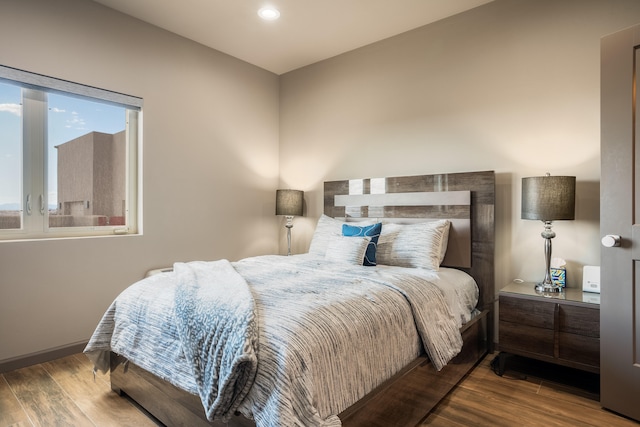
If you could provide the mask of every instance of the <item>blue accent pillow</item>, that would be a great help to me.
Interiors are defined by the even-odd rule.
[[[376,224],[365,226],[359,226],[344,224],[342,226],[342,232],[343,236],[353,237],[351,236],[369,237],[371,238],[366,251],[363,263],[364,266],[376,266],[376,252],[378,240],[382,227],[382,223],[376,223]]]

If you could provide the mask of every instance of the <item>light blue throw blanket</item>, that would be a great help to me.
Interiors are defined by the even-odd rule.
[[[178,332],[186,360],[193,372],[206,415],[209,420],[219,419],[225,421],[237,410],[253,384],[257,368],[257,354],[258,336],[255,318],[255,306],[253,297],[245,281],[226,259],[212,262],[175,263],[174,269],[176,277],[175,312]]]

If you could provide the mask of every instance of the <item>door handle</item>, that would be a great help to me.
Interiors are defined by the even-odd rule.
[[[621,236],[617,235],[605,235],[601,240],[602,245],[605,247],[620,247],[621,245]]]
[[[25,208],[26,206],[26,211],[27,215],[31,215],[32,211],[31,202],[31,194],[28,194],[26,197]]]

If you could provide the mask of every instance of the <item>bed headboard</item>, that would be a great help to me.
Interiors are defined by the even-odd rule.
[[[349,220],[368,218],[398,222],[415,222],[437,219],[449,219],[451,223],[447,253],[442,265],[458,268],[470,274],[476,281],[480,290],[479,308],[492,310],[495,297],[494,266],[494,223],[495,201],[495,175],[493,171],[361,179],[324,182],[324,213],[329,216]]]

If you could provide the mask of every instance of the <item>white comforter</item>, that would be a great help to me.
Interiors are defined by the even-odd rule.
[[[462,272],[448,269],[437,274],[398,268],[364,267],[329,263],[322,259],[303,255],[290,257],[270,256],[250,258],[231,264],[248,285],[255,302],[255,311],[258,334],[258,365],[255,381],[238,410],[246,416],[255,419],[258,426],[288,425],[325,426],[341,425],[337,415],[418,356],[423,347],[438,370],[459,352],[462,343],[458,326],[469,317],[477,296],[477,288],[466,286],[464,291],[442,276],[470,278]],[[176,322],[173,318],[176,277],[174,273],[164,273],[140,281],[123,292],[107,311],[85,351],[99,368],[106,369],[100,362],[110,349],[177,386],[195,394],[198,390],[176,333]]]

